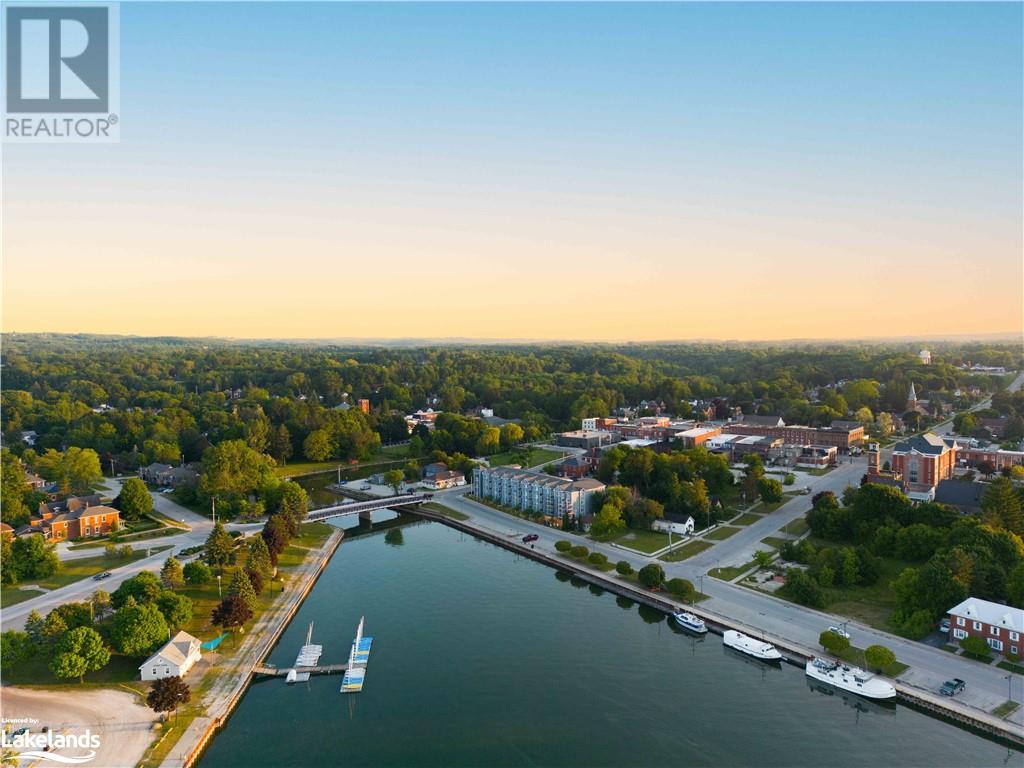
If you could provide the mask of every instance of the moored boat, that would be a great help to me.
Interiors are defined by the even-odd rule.
[[[688,612],[673,612],[673,617],[677,624],[688,630],[696,633],[703,634],[708,631],[705,622],[695,615]]]
[[[806,675],[815,680],[829,684],[841,690],[851,692],[869,699],[888,700],[896,698],[896,689],[892,684],[860,668],[848,665],[842,662],[819,658],[810,658],[805,665]]]
[[[734,630],[726,630],[723,635],[723,645],[757,659],[765,661],[779,661],[782,657],[780,652],[771,644],[750,637]]]

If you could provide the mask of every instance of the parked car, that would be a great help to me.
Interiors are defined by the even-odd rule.
[[[111,572],[103,572],[93,576],[93,580],[103,580],[112,576]]]
[[[838,635],[847,639],[850,639],[850,634],[846,630],[841,627],[837,626],[828,626],[828,631],[832,632]]]
[[[958,678],[954,678],[943,683],[939,691],[941,695],[947,696],[951,697],[961,692],[965,689],[966,685],[965,681]]]
[[[807,495],[811,493],[811,491],[810,487],[804,487],[799,490],[799,494],[803,495]]]
[[[522,538],[523,543],[529,543],[538,540],[539,536],[536,534],[528,534]]]
[[[951,625],[950,624],[950,620],[947,618],[943,618],[940,623],[939,628],[941,632],[948,633],[950,630]]]

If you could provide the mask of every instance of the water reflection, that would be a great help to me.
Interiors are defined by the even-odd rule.
[[[635,605],[634,601],[622,596],[616,596],[616,604],[621,608],[628,611]]]
[[[896,701],[877,701],[866,699],[849,692],[844,691],[826,683],[808,678],[807,683],[808,689],[821,695],[833,696],[842,700],[843,704],[855,710],[859,713],[867,713],[885,716],[895,716],[897,708]]]
[[[657,624],[663,622],[667,616],[663,612],[657,609],[641,603],[638,607],[638,613],[645,623],[652,624]]]

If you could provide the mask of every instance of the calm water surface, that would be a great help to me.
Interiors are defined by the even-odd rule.
[[[276,679],[254,684],[201,761],[202,768],[251,768],[255,766],[925,766],[1022,766],[1020,754],[908,709],[854,703],[809,688],[802,670],[794,667],[770,668],[726,652],[716,635],[697,641],[670,626],[663,615],[435,523],[419,523],[401,528],[403,544],[388,544],[381,532],[344,541],[270,659],[283,667],[292,663],[310,620],[315,620],[314,641],[325,645],[324,663],[344,661],[360,614],[375,641],[363,693],[340,695],[340,676],[321,677],[291,687]]]

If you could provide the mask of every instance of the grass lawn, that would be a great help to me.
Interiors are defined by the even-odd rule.
[[[761,515],[748,512],[740,515],[739,517],[733,520],[729,521],[729,525],[742,526],[747,526],[757,522],[762,519]]]
[[[427,502],[421,505],[423,508],[441,515],[458,520],[464,520],[469,519],[468,515],[436,502]]]
[[[757,565],[756,561],[751,561],[740,566],[716,568],[712,569],[708,572],[709,576],[718,579],[726,581],[731,581],[746,572],[753,568]]]
[[[722,541],[738,533],[742,529],[735,527],[723,526],[718,528],[717,528],[704,536],[703,539],[714,541]]]
[[[863,650],[852,645],[840,652],[835,654],[838,657],[853,664],[866,668],[867,667],[863,655]],[[910,667],[896,660],[892,665],[886,666],[880,670],[883,675],[890,677],[896,677]]]
[[[767,537],[761,540],[761,542],[779,550],[789,539],[786,539],[777,537]]]
[[[1018,702],[1011,701],[1007,701],[991,710],[991,714],[1001,718],[1005,718],[1015,711],[1020,706]]]
[[[701,540],[695,540],[686,544],[659,558],[663,562],[679,562],[688,559],[713,546],[712,542]]]
[[[827,474],[832,471],[834,467],[817,468],[805,467],[794,467],[795,471],[802,472],[815,476],[822,476]]]
[[[669,545],[668,535],[651,531],[626,529],[626,531],[607,539],[593,539],[596,541],[613,542],[625,547],[647,553],[651,553]]]
[[[378,455],[385,458],[392,459],[405,459],[409,457],[409,444],[399,444],[401,445],[382,446]]]
[[[861,621],[877,629],[892,632],[893,628],[888,621],[896,609],[896,597],[889,585],[904,568],[914,564],[905,561],[883,558],[880,567],[880,575],[875,584],[869,586],[839,587],[825,588],[827,610],[832,613]],[[776,593],[778,597],[785,598],[784,594]]]
[[[16,604],[38,596],[44,594],[43,591],[30,589],[20,589],[16,587],[10,587],[0,590],[0,604],[4,607],[9,607]]]
[[[92,576],[99,573],[127,564],[146,557],[146,551],[133,552],[131,557],[126,558],[122,557],[110,558],[102,555],[63,562],[59,571],[44,580],[34,580],[29,583],[36,584],[45,589],[53,590]],[[19,593],[24,591],[16,588],[4,588],[0,593],[0,602],[4,605],[12,605],[11,599],[16,603],[29,598],[22,597]],[[166,546],[161,548],[154,548],[154,552],[173,548]],[[103,585],[98,582],[98,588]]]
[[[809,527],[804,517],[796,518],[778,530],[782,532],[797,536],[803,535]]]
[[[100,687],[124,687],[137,693],[148,690],[148,686],[137,679],[139,675],[138,667],[143,658],[128,657],[112,652],[109,663],[102,669],[87,674],[83,683],[54,676],[49,667],[49,656],[41,654],[22,662],[6,666],[4,670],[4,683],[9,684],[69,691]]]
[[[783,500],[776,502],[760,502],[752,509],[762,515],[772,513],[791,500],[792,496],[784,496]]]
[[[549,449],[533,448],[530,453],[529,462],[531,466],[536,466],[549,463],[562,458],[563,454]],[[487,457],[489,462],[492,467],[508,465],[517,461],[516,451],[505,451],[500,453]]]

